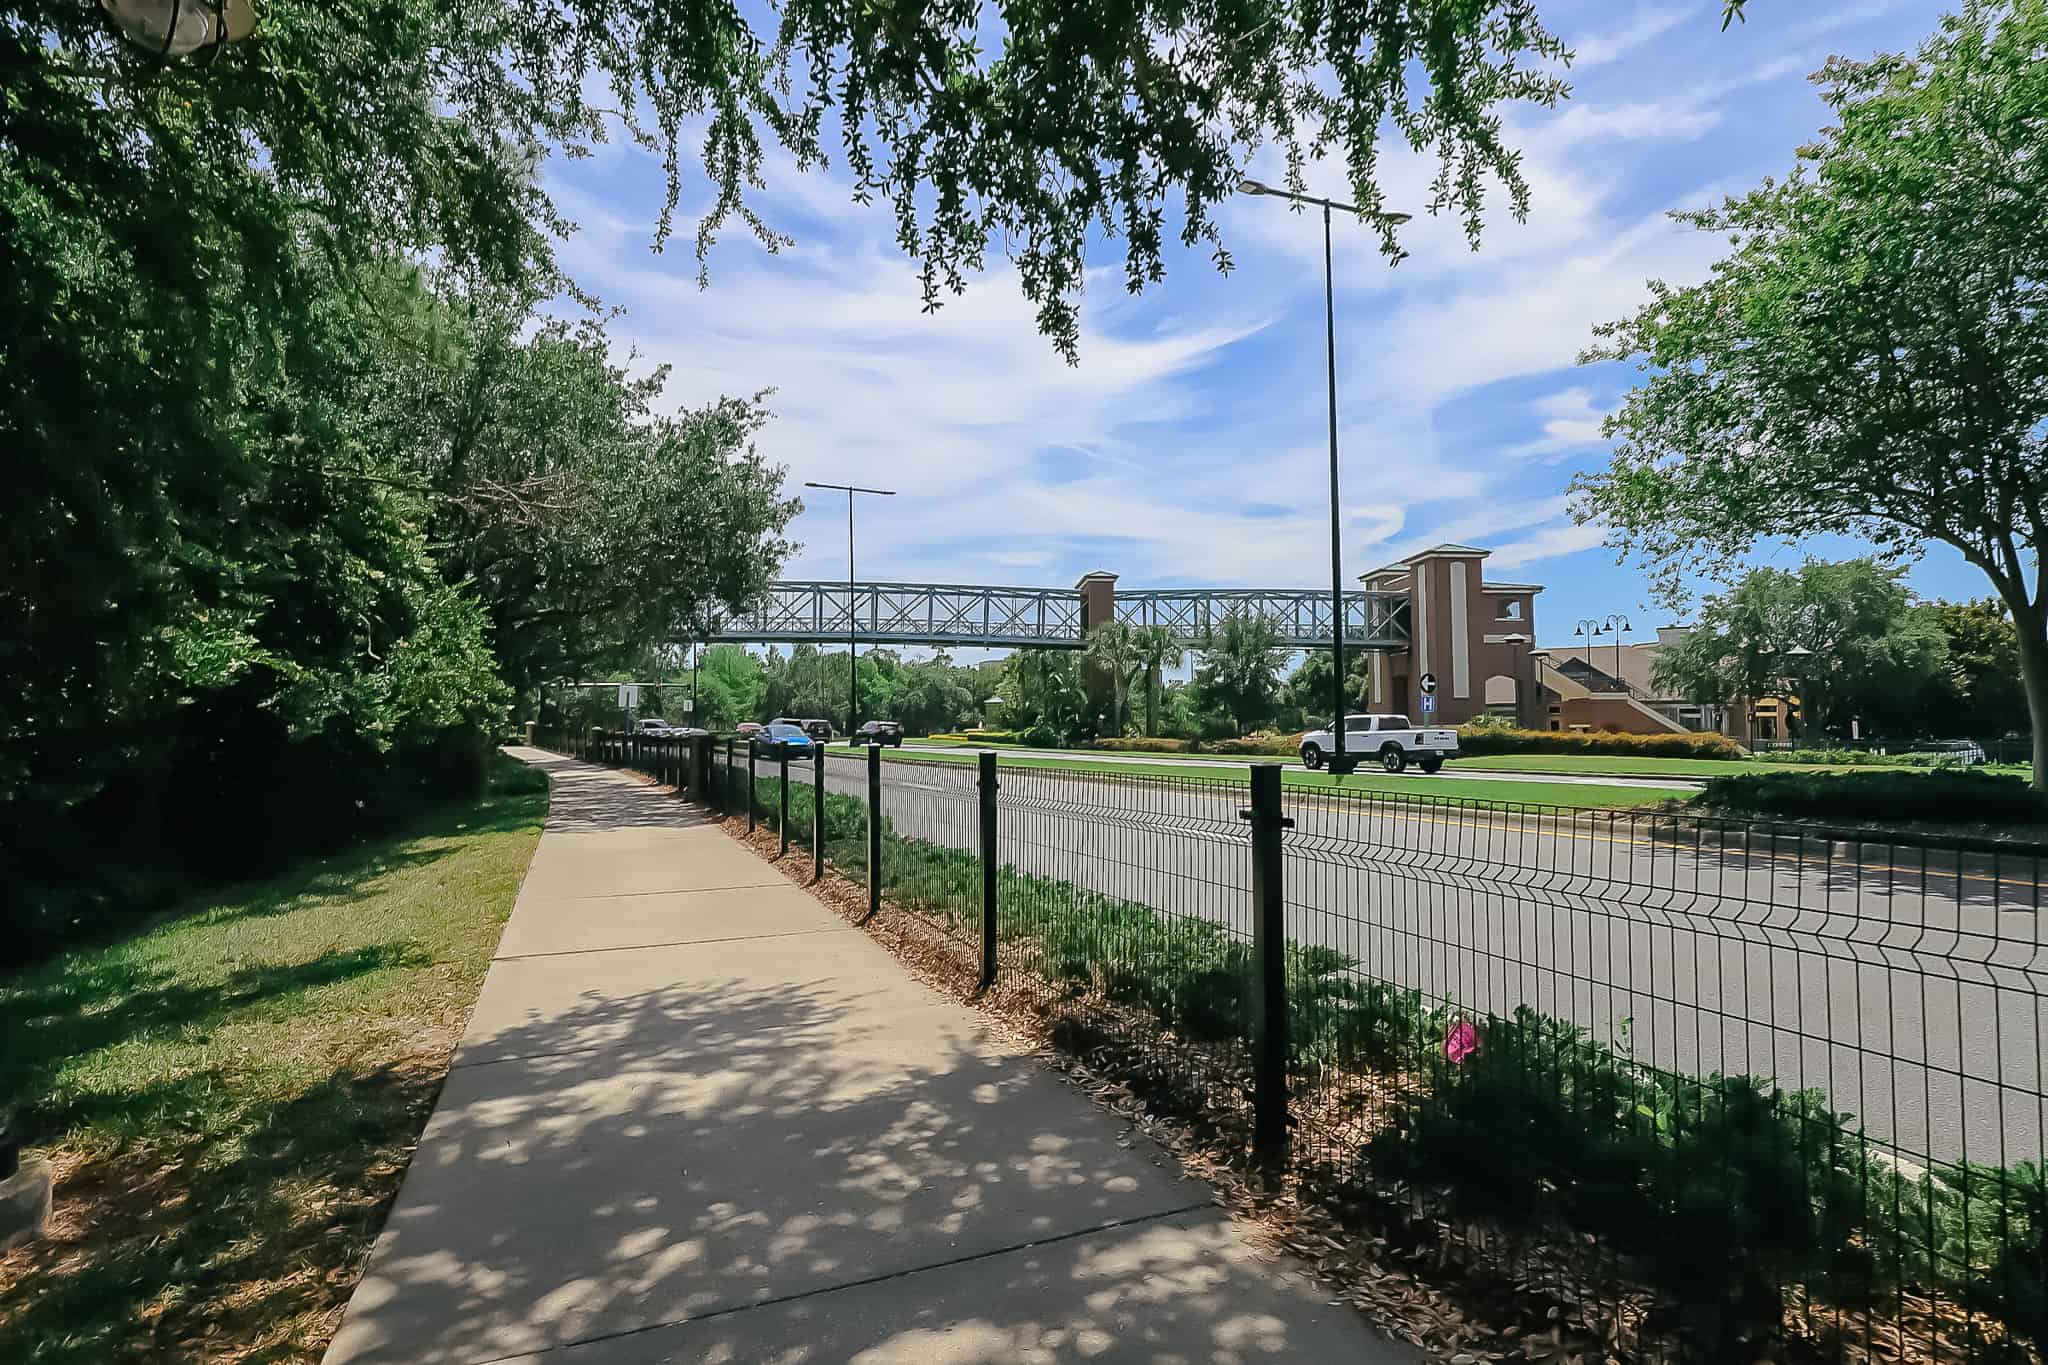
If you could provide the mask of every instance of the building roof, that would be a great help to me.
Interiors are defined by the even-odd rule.
[[[1404,574],[1410,571],[1414,565],[1423,560],[1438,557],[1472,557],[1483,558],[1490,555],[1491,551],[1455,543],[1441,543],[1396,561],[1359,575],[1359,581],[1366,581],[1393,574]]]
[[[1652,683],[1652,667],[1658,648],[1654,640],[1623,644],[1618,668],[1621,679],[1645,694],[1661,698],[1665,694]],[[1590,647],[1575,641],[1569,644],[1555,646],[1539,651],[1549,655],[1554,667],[1573,660],[1582,662],[1607,675],[1614,676],[1617,669],[1614,644],[1602,643]]]
[[[1485,592],[1525,592],[1538,593],[1544,590],[1543,585],[1505,582],[1481,582],[1481,590]]]
[[[1426,558],[1444,556],[1465,556],[1488,557],[1492,551],[1455,543],[1442,543],[1411,555],[1402,560],[1402,564],[1410,564]]]

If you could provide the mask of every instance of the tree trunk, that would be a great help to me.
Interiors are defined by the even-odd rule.
[[[2013,607],[2022,677],[2028,705],[2032,735],[2032,785],[2036,791],[2048,791],[2048,606]]]

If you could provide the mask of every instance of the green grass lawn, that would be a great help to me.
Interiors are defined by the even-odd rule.
[[[131,938],[64,954],[0,985],[0,1101],[19,1106],[32,1155],[50,1161],[60,1177],[51,1238],[0,1257],[0,1360],[28,1365],[121,1361],[316,1361],[325,1348],[428,1115],[537,839],[548,800],[540,773],[500,759],[486,799],[429,816],[407,834],[364,845],[267,881],[199,897]]]
[[[1283,769],[1282,784],[1291,788],[1352,790],[1463,803],[1484,802],[1512,802],[1583,808],[1639,807],[1659,804],[1680,793],[1630,787],[1486,780],[1410,778],[1361,773],[1340,779],[1294,766]],[[1172,777],[1184,779],[1210,775],[1222,780],[1243,775],[1223,768],[1195,769],[1177,758],[1155,763],[1103,762],[1078,755],[1072,758],[1004,756],[1000,761],[1004,767],[1047,768],[1130,777]],[[914,753],[884,750],[890,761],[977,762],[973,752]]]

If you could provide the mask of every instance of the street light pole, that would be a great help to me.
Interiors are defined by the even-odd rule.
[[[847,494],[849,569],[848,573],[849,657],[849,704],[847,732],[850,743],[858,724],[857,627],[854,539],[854,499],[857,494],[894,496],[896,491],[841,484],[807,481],[804,487],[841,491]]]
[[[1340,209],[1361,218],[1395,226],[1410,220],[1408,214],[1367,212],[1352,205],[1275,188],[1249,178],[1239,181],[1238,191],[1253,196],[1270,196],[1322,207],[1325,244],[1326,359],[1329,460],[1333,671],[1332,692],[1333,752],[1330,771],[1341,774],[1353,768],[1346,752],[1344,638],[1344,615],[1339,488],[1331,211]]]
[[[1333,772],[1347,772],[1344,636],[1339,500],[1339,481],[1334,324],[1331,209],[1327,203],[1322,207],[1325,247],[1327,398],[1329,459],[1333,653],[1333,731],[1335,763]]]

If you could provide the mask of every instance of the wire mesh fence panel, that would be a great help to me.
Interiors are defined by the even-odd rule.
[[[950,932],[970,941],[978,937],[980,908],[979,807],[975,768],[971,764],[891,758],[882,765],[881,805],[883,824],[882,871],[885,897],[904,908],[918,911]],[[851,781],[851,768],[841,770]]]
[[[1440,1190],[1451,1205],[1525,1229],[1559,1225],[1593,1238],[1634,1276],[1704,1310],[1690,1328],[1704,1360],[1795,1314],[1799,1335],[1837,1350],[1905,1339],[1913,1359],[2026,1358],[2048,1335],[2042,1188],[2044,963],[2039,925],[2042,868],[2036,856],[1854,840],[1679,817],[1430,803],[1294,789],[1286,861],[1289,934],[1326,950],[1297,1108],[1302,1140],[1378,1185]]]
[[[1253,990],[1248,835],[1240,815],[1250,798],[1245,780],[1204,776],[1144,778],[1010,765],[1000,768],[997,807],[1001,849],[997,899],[1000,970],[1008,981],[1024,978],[1064,1002],[1067,1017],[1151,1052],[1151,1062],[1172,1067],[1180,1081],[1206,1086],[1222,1077],[1237,1091],[1252,1024]]]

